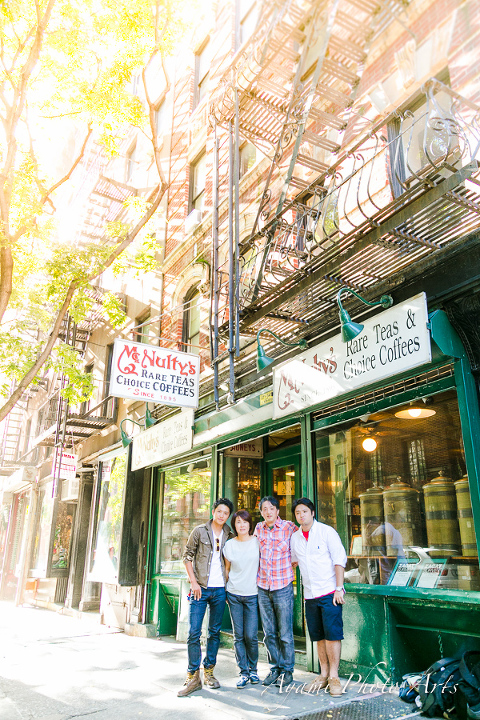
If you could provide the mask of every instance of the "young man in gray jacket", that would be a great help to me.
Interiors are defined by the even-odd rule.
[[[234,535],[226,523],[234,508],[229,499],[220,498],[213,504],[212,519],[202,525],[197,526],[190,534],[183,557],[184,562],[191,585],[189,596],[189,631],[187,640],[188,656],[188,669],[186,681],[178,693],[179,697],[186,696],[202,687],[200,676],[201,652],[200,638],[204,616],[208,605],[210,610],[207,642],[204,663],[204,682],[207,687],[219,689],[220,685],[213,673],[219,647],[221,626],[226,602],[225,562],[223,556],[223,546]]]

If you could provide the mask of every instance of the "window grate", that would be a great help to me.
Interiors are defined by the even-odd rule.
[[[329,416],[340,414],[375,403],[394,396],[410,391],[424,388],[428,389],[431,384],[439,380],[443,380],[453,376],[454,372],[452,363],[433,369],[425,373],[396,382],[388,386],[372,390],[356,397],[345,400],[334,405],[330,405],[317,411],[313,415],[313,420],[316,421]]]

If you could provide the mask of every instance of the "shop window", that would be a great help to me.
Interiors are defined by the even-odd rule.
[[[211,56],[211,43],[207,40],[199,51],[195,55],[195,85],[194,108],[198,105],[206,94],[210,68]]]
[[[190,210],[199,210],[201,213],[204,209],[205,192],[206,178],[206,153],[203,152],[190,167]]]
[[[225,453],[223,475],[225,479],[225,495],[231,499],[236,509],[245,509],[252,515],[255,524],[263,520],[259,511],[261,473],[261,459],[252,457],[239,457]]]
[[[237,48],[244,44],[253,33],[256,27],[258,19],[258,3],[254,0],[237,0],[236,5],[236,46]]]
[[[122,525],[122,513],[127,462],[127,455],[124,453],[116,457],[101,463],[97,494],[97,512],[92,541],[89,580],[110,583],[116,583],[118,578],[118,561],[120,548]]]
[[[375,413],[329,431],[318,432],[316,436],[316,456],[318,515],[320,520],[337,528],[344,541],[349,557],[345,578],[346,583],[360,583],[434,589],[439,591],[458,590],[480,590],[479,568],[470,497],[456,393],[452,390],[428,399],[417,407],[405,406]]]
[[[202,458],[180,467],[164,470],[163,475],[163,517],[161,537],[157,547],[156,572],[186,574],[182,558],[187,540],[194,527],[205,522],[210,519],[209,503],[211,480],[210,458]]]
[[[56,515],[53,544],[51,566],[51,571],[67,570],[69,566],[71,544],[75,510],[75,505],[71,503],[65,503],[61,502],[58,506],[58,510]]]
[[[200,293],[198,288],[194,288],[185,296],[184,307],[182,341],[184,351],[198,355],[200,351]]]
[[[41,490],[39,494],[39,508],[37,520],[37,529],[34,546],[32,562],[30,575],[34,577],[46,577],[48,565],[52,522],[53,518],[54,502],[52,495],[53,485],[53,481],[49,481]]]

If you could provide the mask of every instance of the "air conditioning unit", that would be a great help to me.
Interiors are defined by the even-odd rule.
[[[62,481],[62,485],[61,500],[65,502],[77,501],[79,497],[79,479],[80,478],[76,477],[71,479]]]
[[[186,219],[184,225],[185,234],[189,234],[195,230],[200,224],[202,220],[202,211],[197,209],[193,209],[189,214]]]

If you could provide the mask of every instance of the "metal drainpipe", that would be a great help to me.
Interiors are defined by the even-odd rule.
[[[234,142],[234,173],[235,195],[235,269],[234,273],[235,277],[235,311],[234,315],[235,327],[235,356],[239,358],[239,317],[240,289],[239,284],[240,274],[239,270],[240,266],[239,259],[239,232],[240,228],[239,209],[239,194],[240,172],[240,157],[239,134],[239,117],[238,88],[235,88],[235,124],[234,131],[235,135]]]
[[[214,126],[213,189],[213,210],[212,235],[213,257],[213,276],[211,285],[212,301],[210,307],[211,309],[213,304],[213,325],[211,322],[209,327],[213,328],[213,338],[210,332],[211,344],[211,352],[214,375],[214,397],[216,408],[219,409],[218,366],[217,362],[219,341],[218,340],[218,232],[218,190],[219,174],[218,170],[219,148],[219,141],[217,135],[215,121]]]
[[[234,324],[235,302],[234,267],[234,231],[233,227],[234,219],[233,214],[234,172],[234,159],[233,136],[234,132],[233,123],[229,123],[229,188],[228,211],[229,253],[229,342],[228,350],[229,356],[229,389],[233,403],[235,399],[234,356],[235,349],[234,346]]]

